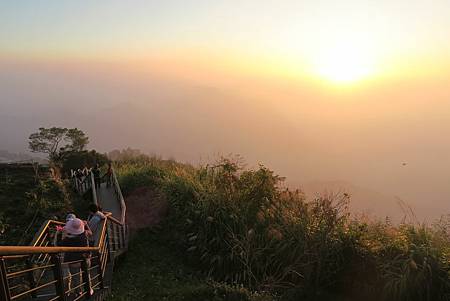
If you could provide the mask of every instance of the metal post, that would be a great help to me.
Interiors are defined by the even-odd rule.
[[[100,288],[103,290],[104,288],[104,283],[102,267],[103,264],[101,259],[102,257],[102,256],[101,252],[99,252],[97,257],[98,267],[98,271],[97,271],[99,275]],[[106,256],[106,254],[103,254],[103,256]],[[105,248],[105,253],[107,252]],[[106,241],[105,242],[106,244]]]
[[[112,242],[111,237],[111,233],[109,230],[107,241],[105,241],[104,253],[103,256],[107,259],[104,259],[102,260],[108,263],[111,261],[111,250]]]
[[[123,247],[123,226],[118,226],[119,244],[119,249],[121,250]]]
[[[91,295],[90,294],[91,286],[90,279],[89,266],[90,266],[89,262],[87,258],[84,258],[84,259],[81,264],[82,273],[82,277],[86,294],[86,299],[90,299]]]
[[[56,293],[60,298],[60,300],[66,301],[65,287],[64,282],[64,276],[62,264],[60,255],[58,254],[52,254],[51,257],[53,265],[54,263],[53,271],[54,275],[54,279],[58,281],[55,283],[56,289]]]
[[[0,257],[0,282],[1,280],[0,287],[0,297],[1,299],[6,301],[10,301],[11,299],[7,277],[6,265],[4,259]]]
[[[36,280],[34,276],[34,271],[31,271],[27,273],[28,280],[30,284],[30,289],[32,289],[36,287]],[[36,265],[32,263],[32,262],[29,257],[26,262],[27,268],[30,269],[35,267]],[[32,298],[36,298],[37,297],[37,293],[38,292],[34,291],[31,294]]]
[[[113,251],[115,251],[117,248],[117,244],[116,246],[117,240],[116,225],[115,223],[111,223],[112,227],[112,246],[111,246]]]
[[[126,249],[128,249],[129,243],[129,239],[130,235],[129,232],[129,228],[127,224],[125,224],[126,234]]]

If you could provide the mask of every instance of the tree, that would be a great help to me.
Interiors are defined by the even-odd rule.
[[[101,166],[109,162],[109,160],[105,154],[101,154],[94,150],[87,151],[86,149],[82,151],[73,151],[64,156],[63,160],[61,162],[61,171],[63,175],[70,175],[70,170],[75,170],[79,168],[88,167],[94,167],[97,163]]]
[[[31,152],[40,153],[44,153],[48,155],[50,160],[54,162],[61,160],[66,155],[72,152],[79,152],[84,150],[88,143],[89,139],[84,132],[76,128],[61,128],[57,127],[45,128],[41,127],[38,132],[34,133],[29,136],[29,147]]]

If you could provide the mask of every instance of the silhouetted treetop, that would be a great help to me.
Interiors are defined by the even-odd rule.
[[[89,142],[89,139],[84,132],[76,128],[63,128],[57,127],[45,128],[41,127],[38,132],[34,133],[29,136],[29,147],[31,152],[48,154],[50,161],[56,161],[60,159],[70,152],[78,152],[84,150]]]

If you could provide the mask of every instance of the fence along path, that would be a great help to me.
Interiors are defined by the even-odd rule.
[[[47,300],[51,301],[58,300],[70,301],[79,300],[102,300],[110,293],[114,266],[120,255],[126,252],[128,245],[128,230],[125,219],[126,207],[114,170],[113,172],[112,185],[108,187],[104,184],[100,184],[97,190],[92,172],[82,180],[78,179],[72,175],[73,184],[80,194],[91,193],[93,201],[101,206],[106,213],[106,219],[102,222],[100,234],[98,239],[93,247],[61,247],[55,246],[55,234],[57,226],[64,226],[62,222],[51,220],[46,221],[37,233],[29,246],[0,246],[0,301],[23,300]],[[69,263],[63,262],[62,258],[63,254],[72,252],[79,253],[91,253],[91,258],[70,263],[81,263],[81,273],[72,276],[81,276],[82,280],[78,286],[69,288],[68,283],[69,276],[65,273]],[[81,295],[72,294],[81,287],[83,289]],[[94,291],[90,296],[90,289]]]

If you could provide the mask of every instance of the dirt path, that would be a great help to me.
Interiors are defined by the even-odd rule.
[[[127,222],[131,230],[136,230],[142,228],[153,226],[159,223],[166,214],[168,210],[168,206],[167,202],[161,194],[147,187],[143,187],[135,190],[125,198],[127,209],[126,216]]]

